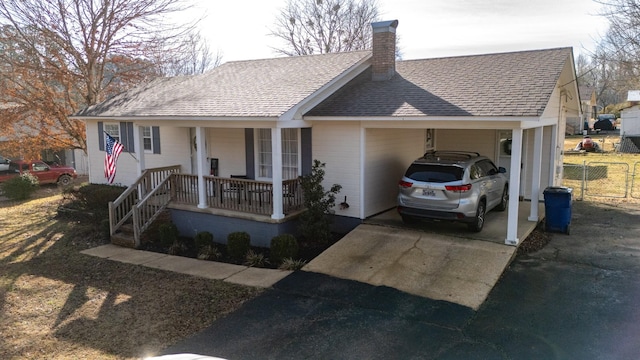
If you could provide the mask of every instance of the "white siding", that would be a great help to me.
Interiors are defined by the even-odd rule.
[[[435,144],[436,150],[451,150],[477,152],[484,156],[486,156],[496,163],[496,151],[497,135],[495,130],[460,130],[438,129],[435,136]]]
[[[367,129],[366,133],[365,172],[365,182],[364,186],[365,200],[365,218],[396,206],[397,202],[398,181],[402,176],[412,161],[423,155],[425,144],[425,138],[426,130],[422,129]]]
[[[640,106],[635,106],[630,108],[623,110],[621,114],[621,135],[640,135]]]
[[[349,209],[341,210],[338,205],[334,209],[337,215],[360,218],[360,146],[360,124],[355,122],[345,123],[322,122],[313,126],[312,135],[312,157],[326,164],[324,188],[328,189],[333,183],[343,186],[335,202],[338,204],[344,201],[346,195]]]
[[[208,158],[219,158],[219,170],[218,175],[222,177],[230,177],[230,175],[246,175],[246,153],[244,129],[236,129],[212,128],[207,130]]]
[[[183,170],[187,172],[190,167],[190,141],[188,128],[160,127],[161,154],[145,154],[145,164],[146,168],[150,168],[173,165],[181,165]],[[103,166],[104,162],[105,152],[99,149],[99,138],[97,121],[86,121],[87,147],[89,162],[89,181],[92,183],[106,183]],[[137,176],[137,162],[132,155],[124,151],[118,159],[116,176],[113,184],[118,184],[128,186],[136,180]]]

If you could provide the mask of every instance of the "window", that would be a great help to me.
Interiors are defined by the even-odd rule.
[[[134,122],[110,122],[98,122],[98,129],[99,149],[104,152],[105,133],[106,133],[123,144],[125,152],[136,152],[136,139],[134,139]],[[160,135],[160,126],[141,126],[140,129],[142,140],[141,148],[147,153],[160,154],[161,152]]]
[[[105,123],[104,126],[104,131],[116,140],[121,141],[120,138],[120,125],[116,123]]]
[[[289,129],[282,129],[282,176],[284,180],[293,179],[298,178],[298,165],[299,161],[298,140],[298,129],[293,128]]]
[[[282,174],[283,180],[294,179],[298,177],[300,164],[299,133],[299,129],[291,128],[293,129],[282,129]],[[271,129],[257,129],[256,145],[257,157],[257,178],[273,178],[272,168]]]
[[[33,171],[36,172],[45,171],[49,169],[47,165],[43,163],[39,162],[35,163],[33,163],[32,166]]]
[[[272,163],[271,140],[271,129],[258,129],[257,144],[257,149],[258,153],[257,160],[258,169],[257,176],[261,178],[272,178]]]
[[[143,148],[145,152],[153,152],[153,144],[151,127],[149,126],[142,126],[141,128],[143,140]]]

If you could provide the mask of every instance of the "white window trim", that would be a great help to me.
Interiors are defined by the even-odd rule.
[[[153,134],[153,128],[152,126],[148,126],[142,125],[140,130],[142,134],[143,143],[139,145],[141,146],[145,154],[153,154],[154,152],[154,142],[155,142]],[[144,138],[146,138],[144,135],[144,129],[141,128],[148,128],[149,130],[149,137],[148,137],[151,141],[151,148],[147,150],[147,149],[144,148]]]
[[[116,122],[103,122],[103,131],[105,132],[116,139],[121,142],[121,131],[120,124]],[[109,126],[115,126],[118,130],[118,134],[119,135],[115,136],[107,131],[107,127]]]
[[[254,128],[254,166],[255,180],[264,181],[270,181],[273,179],[270,177],[258,177],[260,164],[259,163],[259,129],[268,129],[266,128]],[[296,127],[297,137],[297,173],[297,177],[301,176],[302,164],[302,156],[301,152],[302,148],[301,140],[301,129]]]

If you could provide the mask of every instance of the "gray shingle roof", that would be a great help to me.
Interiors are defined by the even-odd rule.
[[[401,61],[396,64],[397,75],[389,81],[372,82],[369,74],[361,74],[361,79],[344,88],[306,114],[316,116],[540,116],[548,102],[566,62],[571,58],[572,48],[554,49],[419,60]]]
[[[231,62],[226,63],[202,75],[160,78],[125,92],[106,101],[83,110],[74,115],[78,116],[149,117],[157,116],[198,117],[272,117],[281,115],[350,68],[370,56],[370,51],[355,52]]]

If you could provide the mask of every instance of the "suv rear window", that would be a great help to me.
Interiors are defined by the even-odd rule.
[[[405,174],[406,177],[416,181],[442,183],[461,180],[464,172],[463,168],[456,166],[438,165],[416,164],[412,164],[408,169]]]

